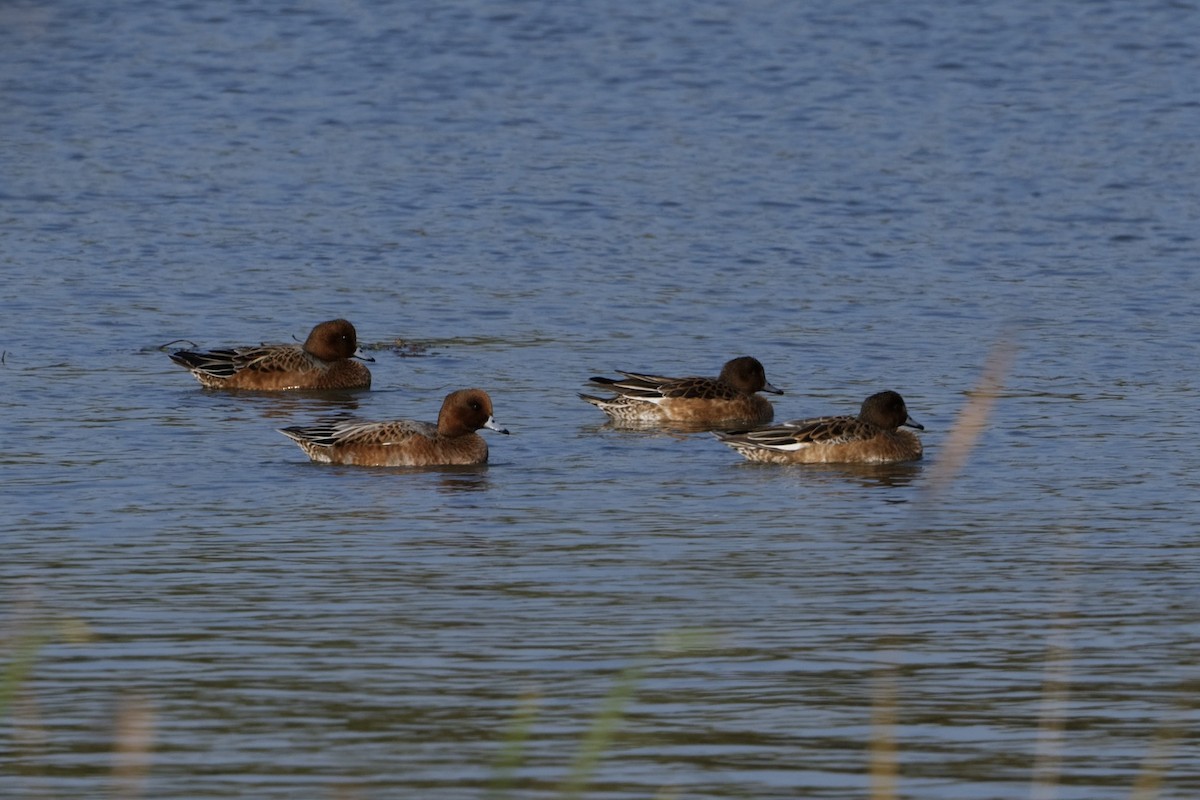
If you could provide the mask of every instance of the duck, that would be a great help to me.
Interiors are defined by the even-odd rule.
[[[355,327],[346,319],[333,319],[315,325],[303,344],[265,344],[208,350],[179,350],[168,354],[172,361],[189,370],[201,385],[207,388],[270,391],[301,390],[345,390],[368,389],[371,384],[371,372],[361,361],[375,361],[359,349]]]
[[[782,391],[767,381],[764,366],[754,357],[742,356],[726,361],[717,377],[670,377],[617,370],[622,378],[592,377],[589,382],[614,392],[616,396],[604,397],[580,393],[578,397],[603,410],[613,421],[640,423],[680,423],[698,426],[713,427],[735,424],[759,425],[773,420],[774,410],[772,404],[757,392],[783,395]]]
[[[857,416],[830,416],[797,420],[740,431],[713,432],[718,439],[751,461],[782,464],[803,463],[833,463],[886,464],[920,460],[923,454],[923,445],[913,432],[900,428],[925,429],[910,416],[904,398],[897,392],[888,390],[873,394],[864,400]]]
[[[283,428],[278,431],[293,440],[314,462],[377,467],[415,467],[486,464],[489,456],[488,443],[476,431],[486,428],[506,435],[510,432],[494,421],[492,400],[486,391],[478,387],[453,391],[444,398],[436,423],[406,419],[378,422],[346,420]]]

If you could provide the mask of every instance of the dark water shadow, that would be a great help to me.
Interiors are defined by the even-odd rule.
[[[913,485],[924,471],[924,464],[918,461],[892,464],[772,464],[745,461],[737,466],[742,469],[784,471],[789,475],[794,475],[796,479],[825,484],[850,483],[869,488],[895,488]]]
[[[397,466],[364,466],[341,464],[326,464],[312,461],[301,465],[304,469],[325,470],[342,476],[364,478],[374,480],[383,479],[401,482],[410,479],[417,482],[430,478],[436,479],[434,485],[439,491],[453,493],[484,491],[492,487],[488,477],[489,464],[463,465]]]

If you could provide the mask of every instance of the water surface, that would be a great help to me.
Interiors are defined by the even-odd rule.
[[[536,705],[512,796],[556,797],[605,698],[629,668],[642,670],[587,797],[862,798],[871,792],[869,743],[895,738],[899,798],[1128,798],[1137,782],[1159,779],[1162,799],[1200,795],[1196,702],[1199,658],[1196,323],[1197,19],[1183,4],[750,4],[297,2],[228,7],[176,2],[61,3],[0,8],[0,257],[8,285],[0,330],[4,552],[0,565],[6,664],[30,631],[50,637],[4,716],[0,794],[13,797],[132,796],[112,772],[120,718],[145,707],[153,725],[144,797],[483,797],[503,773],[494,762],[524,702]],[[884,469],[748,465],[709,436],[614,429],[576,395],[588,376],[623,369],[707,375],[744,352],[765,363],[779,419],[854,411],[868,393],[896,388],[925,427],[926,461]],[[399,471],[316,466],[274,429],[326,415],[432,419],[447,391],[484,386],[512,437],[490,435],[492,464],[478,469]],[[159,349],[176,338],[211,346],[289,339],[332,316],[350,317],[376,358],[372,392],[281,397],[205,392]],[[934,490],[956,421],[998,345],[1013,353],[993,409],[964,469]],[[74,643],[49,618],[85,624],[90,637]]]

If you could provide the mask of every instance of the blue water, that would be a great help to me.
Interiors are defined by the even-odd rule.
[[[871,797],[871,744],[895,740],[897,798],[1126,798],[1155,778],[1160,799],[1200,795],[1195,686],[1200,674],[1200,458],[1196,454],[1198,96],[1200,19],[1186,3],[678,3],[273,2],[232,4],[61,2],[0,5],[0,262],[7,285],[0,317],[1,654],[14,665],[28,636],[46,638],[0,719],[0,797],[475,798],[503,785],[497,758],[525,702],[536,704],[509,797],[560,797],[585,734],[630,668],[633,694],[584,794],[592,798]],[[707,375],[741,353],[765,363],[779,419],[853,412],[866,394],[893,387],[925,427],[926,461],[883,470],[751,465],[707,436],[616,430],[575,395],[589,376],[619,369]],[[316,466],[274,429],[328,415],[432,419],[448,390],[482,385],[512,437],[490,435],[492,464],[475,470],[394,471]],[[352,319],[375,358],[373,391],[343,397],[230,395],[203,391],[160,348],[181,338],[205,347],[287,340],[336,315]],[[951,433],[989,367],[1008,359],[992,409],[964,466],[950,470]],[[132,779],[117,769],[131,707],[149,715],[149,752]]]

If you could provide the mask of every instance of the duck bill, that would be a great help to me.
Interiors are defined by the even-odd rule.
[[[907,416],[905,421],[904,426],[919,430],[924,430],[924,426],[916,421],[910,416]]]
[[[767,382],[762,389],[762,391],[770,393],[779,395],[783,395],[784,391]]]
[[[490,415],[483,427],[497,432],[503,434],[508,435],[509,431],[498,424]]]
[[[365,354],[361,348],[356,348],[355,352],[353,353],[351,357],[357,359],[367,362],[375,362],[374,358]]]

